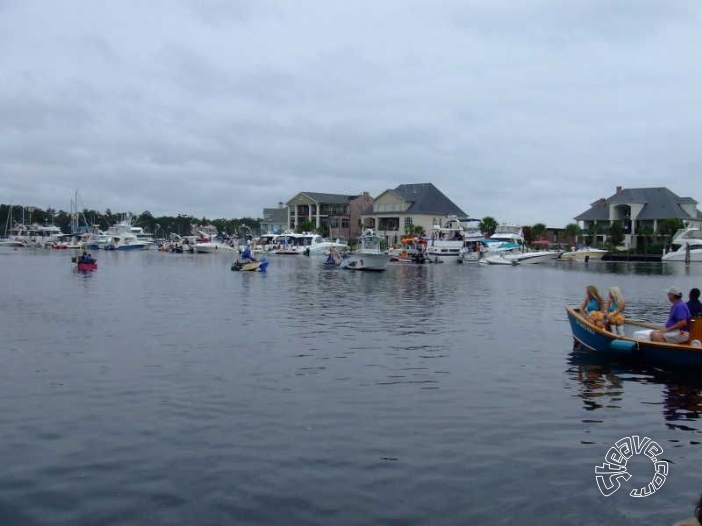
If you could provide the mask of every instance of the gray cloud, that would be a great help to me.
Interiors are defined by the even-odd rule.
[[[80,2],[67,0],[58,11],[39,1],[0,2],[0,200],[67,208],[75,187],[90,208],[231,217],[257,214],[302,190],[347,193],[366,191],[376,194],[402,183],[432,181],[468,213],[530,224],[540,221],[562,227],[598,197],[610,195],[616,186],[666,185],[678,193],[700,199],[695,184],[702,162],[696,140],[701,129],[699,56],[701,7],[697,1],[661,2],[656,0],[571,2],[551,0],[508,1],[402,2],[228,1]]]

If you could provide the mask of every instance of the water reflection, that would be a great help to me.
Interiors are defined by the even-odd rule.
[[[695,428],[671,422],[697,421],[702,415],[702,379],[684,370],[667,370],[645,366],[639,363],[623,361],[589,351],[576,344],[569,355],[567,372],[570,379],[578,384],[578,397],[582,399],[585,410],[592,411],[603,409],[620,409],[627,390],[635,384],[662,385],[662,415],[669,427],[684,430],[696,431]],[[657,404],[648,400],[647,404]]]
[[[587,263],[575,261],[568,262],[567,261],[555,263],[558,267],[566,271],[582,272],[585,271],[594,273],[613,274],[619,274],[651,276],[689,276],[702,275],[702,266],[698,263],[693,263],[686,265],[683,263],[676,263],[620,261],[616,262],[598,261],[592,261]]]

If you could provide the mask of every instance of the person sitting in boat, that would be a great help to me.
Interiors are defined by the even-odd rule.
[[[336,264],[336,259],[335,261],[334,255],[332,251],[330,251],[325,262],[325,263],[329,265]]]
[[[244,249],[241,255],[241,260],[244,262],[255,262],[258,260],[252,256],[251,253],[250,246],[247,245]]]
[[[624,334],[623,326],[624,322],[624,317],[622,313],[626,305],[620,289],[616,286],[610,288],[608,292],[608,298],[605,309],[605,315],[603,321],[603,327],[616,334]]]
[[[91,263],[91,259],[89,254],[85,251],[83,251],[83,253],[80,258],[80,262],[83,263]]]
[[[700,290],[697,288],[692,288],[689,293],[689,301],[687,302],[687,306],[690,312],[692,318],[698,317],[702,316],[702,302],[699,301],[700,295]]]
[[[604,305],[603,301],[595,285],[590,285],[586,287],[586,295],[581,307],[581,312],[592,321],[598,324],[602,322],[604,315],[603,311]]]
[[[690,312],[686,304],[682,299],[683,293],[678,287],[673,286],[666,291],[668,299],[671,304],[668,319],[663,330],[652,331],[650,335],[650,339],[655,342],[680,343],[686,342],[689,338],[689,326]]]

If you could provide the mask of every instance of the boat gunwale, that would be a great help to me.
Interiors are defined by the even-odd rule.
[[[565,308],[568,313],[584,322],[587,327],[595,331],[595,332],[612,340],[621,340],[634,342],[638,345],[644,344],[647,347],[689,352],[702,356],[702,347],[697,347],[684,343],[678,344],[666,342],[656,342],[648,340],[639,340],[629,336],[616,335],[602,328],[583,315],[579,307],[572,307],[566,306]],[[642,321],[625,318],[625,324],[649,329],[658,330],[664,329],[663,326]],[[573,334],[573,338],[586,347],[596,352],[602,352],[582,341]]]

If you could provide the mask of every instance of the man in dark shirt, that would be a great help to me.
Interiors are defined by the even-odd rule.
[[[698,317],[702,316],[702,302],[699,301],[700,295],[700,290],[697,288],[692,288],[689,293],[689,300],[687,303],[688,308],[690,311],[692,317]]]

